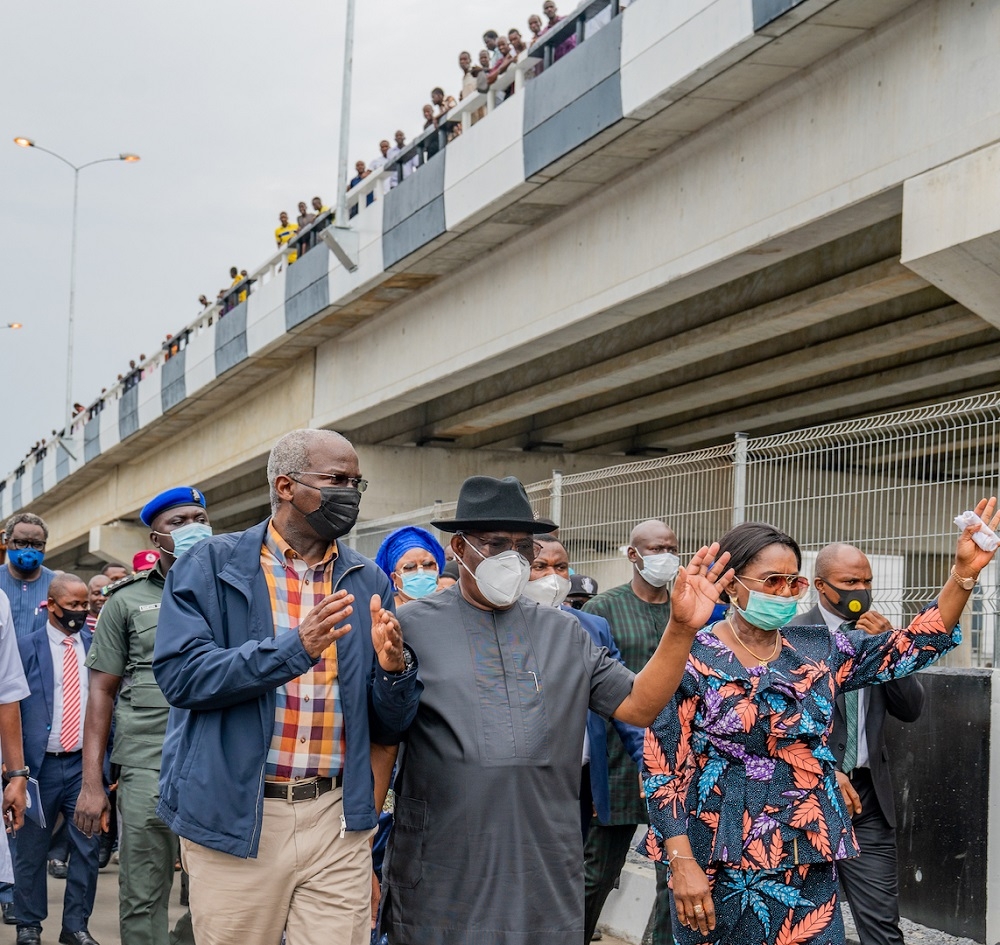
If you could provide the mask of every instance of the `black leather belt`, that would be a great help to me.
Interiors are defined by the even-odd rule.
[[[45,752],[46,757],[58,758],[73,757],[82,753],[82,748],[81,750],[71,751],[49,752]]]
[[[342,774],[335,778],[323,777],[317,777],[286,781],[264,781],[264,798],[282,799],[290,803],[316,799],[334,788],[342,786]]]

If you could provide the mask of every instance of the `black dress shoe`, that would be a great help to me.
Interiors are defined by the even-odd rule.
[[[99,945],[99,943],[92,937],[87,929],[85,929],[75,932],[61,931],[58,941],[63,945]]]
[[[41,941],[41,928],[24,926],[17,929],[16,945],[40,945]]]
[[[17,920],[14,911],[14,907],[12,902],[5,902],[0,905],[0,909],[2,909],[2,920],[4,924],[13,925],[17,925]]]
[[[60,879],[66,879],[68,875],[68,864],[64,861],[56,859],[48,860],[48,872],[52,877]]]

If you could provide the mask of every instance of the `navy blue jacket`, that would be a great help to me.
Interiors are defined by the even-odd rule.
[[[153,668],[158,685],[172,707],[164,744],[157,815],[176,833],[196,843],[240,857],[256,857],[263,814],[263,786],[266,757],[272,734],[277,688],[309,670],[314,664],[296,632],[275,636],[270,599],[260,557],[268,520],[246,531],[206,539],[180,557],[168,571],[158,623]],[[377,593],[388,610],[393,608],[393,591],[384,573],[371,561],[341,543],[333,572],[333,590],[345,589],[355,596],[352,630],[338,640],[338,678],[345,725],[344,814],[348,830],[369,830],[377,824],[370,759],[370,742],[395,743],[415,717],[421,689],[415,668],[394,676],[379,668],[372,643],[368,600]]]
[[[44,626],[17,640],[20,656],[30,693],[20,704],[24,760],[35,777],[43,762],[51,730],[54,707],[54,667],[47,632]],[[89,651],[92,635],[88,630],[80,633],[86,651]]]
[[[590,743],[590,776],[593,801],[599,823],[607,824],[611,817],[607,751],[607,730],[605,720],[592,711],[588,711],[587,730]],[[608,622],[604,618],[567,607],[561,608],[577,619],[581,625],[589,634],[597,646],[606,648],[612,658],[625,664],[613,639]],[[638,785],[638,769],[642,762],[644,730],[617,719],[612,719],[611,723],[615,728],[626,750],[636,763]]]

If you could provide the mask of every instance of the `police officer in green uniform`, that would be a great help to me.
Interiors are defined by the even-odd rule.
[[[177,557],[211,533],[202,492],[190,487],[177,487],[157,495],[141,510],[140,519],[151,529],[150,539],[160,552],[160,562],[150,570],[140,571],[107,587],[108,599],[100,615],[86,664],[91,670],[83,749],[83,784],[76,806],[75,823],[88,837],[100,832],[107,824],[110,811],[103,778],[103,762],[116,697],[115,730],[111,762],[120,766],[118,803],[121,819],[119,883],[121,940],[128,945],[193,945],[189,912],[169,931],[168,904],[178,851],[177,837],[156,817],[159,772],[169,707],[154,679],[152,668],[154,643],[166,572]]]

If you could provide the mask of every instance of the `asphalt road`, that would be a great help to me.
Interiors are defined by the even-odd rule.
[[[122,945],[118,925],[118,866],[110,863],[99,875],[94,912],[89,923],[90,932],[100,945]],[[49,916],[43,925],[42,945],[54,945],[58,939],[60,927],[64,881],[47,876],[47,883]],[[171,898],[171,922],[175,921],[183,912],[179,902],[180,890],[180,873],[176,873]],[[8,926],[10,943],[15,940],[14,927]]]
[[[111,864],[100,873],[94,912],[90,922],[90,931],[100,945],[122,945],[118,925],[118,866]],[[42,939],[43,945],[54,945],[58,939],[64,884],[62,880],[47,877],[49,917],[44,924]],[[171,923],[175,922],[183,912],[179,902],[180,888],[180,874],[176,873],[171,898]],[[625,941],[605,935],[602,945],[629,945]],[[7,926],[6,941],[13,942],[15,937],[13,926]]]

